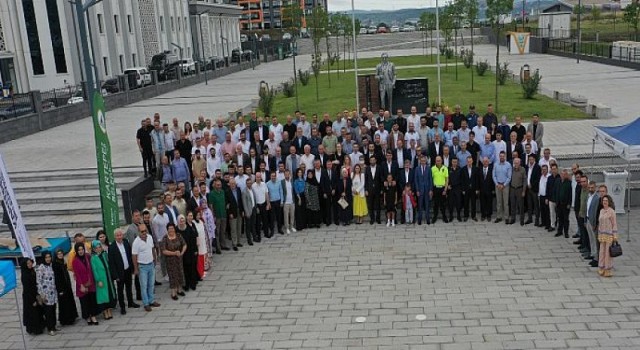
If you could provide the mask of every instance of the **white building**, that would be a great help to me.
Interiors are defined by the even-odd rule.
[[[213,56],[221,57],[227,57],[231,56],[231,51],[241,47],[240,36],[240,20],[242,13],[242,7],[234,5],[228,4],[228,1],[216,0],[189,0],[189,6],[191,17],[191,29],[193,36],[194,58],[199,59],[207,59]]]
[[[13,91],[46,90],[80,83],[83,79],[82,64],[76,34],[75,6],[66,0],[0,0],[0,79],[4,84],[11,83]],[[128,67],[148,65],[153,55],[166,51],[171,51],[186,58],[193,56],[192,42],[188,0],[104,0],[88,10],[87,15],[92,40],[91,47],[94,54],[95,66],[98,79],[103,80],[120,74]]]

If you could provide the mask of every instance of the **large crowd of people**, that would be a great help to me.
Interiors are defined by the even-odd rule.
[[[164,124],[159,114],[142,120],[136,139],[143,163],[144,174],[160,182],[163,192],[158,199],[147,197],[145,209],[132,212],[132,224],[125,230],[117,230],[111,245],[103,231],[89,245],[79,233],[66,265],[75,275],[75,294],[80,300],[82,318],[91,325],[98,324],[97,315],[102,313],[105,320],[112,318],[112,309],[119,306],[122,314],[126,314],[125,295],[129,309],[141,307],[133,300],[132,287],[146,312],[160,306],[155,297],[156,271],[169,283],[171,298],[176,300],[195,288],[212,266],[212,255],[258,243],[277,234],[288,235],[325,226],[361,224],[394,226],[476,221],[536,226],[542,232],[555,232],[555,236],[569,238],[569,217],[573,208],[577,229],[573,236],[583,258],[604,277],[612,277],[613,262],[608,249],[618,238],[614,204],[605,187],[589,180],[577,163],[562,169],[549,149],[543,146],[544,126],[536,113],[526,127],[518,115],[510,126],[506,116],[498,118],[490,104],[481,117],[472,105],[464,115],[460,107],[428,109],[421,115],[413,106],[408,116],[398,109],[393,117],[389,111],[342,111],[332,120],[329,114],[308,116],[298,111],[281,124],[277,117],[259,116],[255,113],[226,122],[220,118],[214,122],[199,115],[197,122],[181,124],[177,117]],[[70,279],[60,252],[56,252],[55,260],[45,254],[45,263],[34,269],[32,261],[24,262],[22,278],[25,289],[25,324],[30,333],[42,332],[45,326],[54,335],[56,302],[60,305],[59,320],[62,325],[73,323],[77,317]],[[53,272],[55,286],[48,282]]]

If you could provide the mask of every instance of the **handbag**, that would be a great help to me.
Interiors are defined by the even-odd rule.
[[[344,198],[340,198],[340,200],[338,200],[338,204],[343,208],[341,209],[345,209],[347,208],[349,204]]]
[[[621,246],[618,242],[619,241],[614,241],[609,248],[609,253],[612,258],[618,257],[622,255],[623,254]]]

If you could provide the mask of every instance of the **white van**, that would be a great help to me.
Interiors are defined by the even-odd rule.
[[[135,76],[136,87],[142,87],[151,84],[151,75],[149,71],[146,67],[134,67],[125,69],[124,74],[128,76],[130,74]]]

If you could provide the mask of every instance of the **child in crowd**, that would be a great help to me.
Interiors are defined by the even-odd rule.
[[[407,225],[411,225],[413,223],[414,213],[414,209],[417,204],[415,196],[411,188],[411,184],[407,183],[403,192],[402,197],[402,202],[403,208],[405,215],[405,221]]]
[[[383,191],[384,195],[384,205],[386,209],[387,221],[387,227],[391,226],[395,226],[395,219],[397,199],[397,193],[394,180],[392,174],[388,174],[385,182]]]

